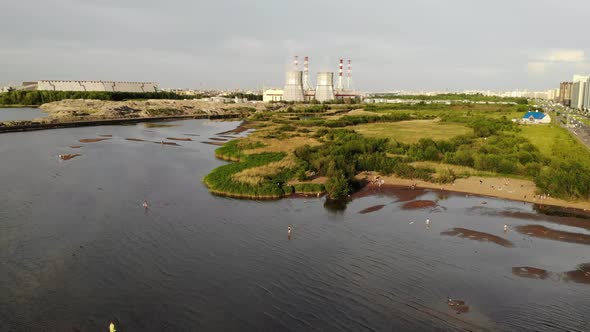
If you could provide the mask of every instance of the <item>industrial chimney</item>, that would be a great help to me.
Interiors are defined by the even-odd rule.
[[[320,102],[331,101],[335,99],[333,84],[333,72],[318,72],[317,77],[317,83],[315,96],[316,100]]]
[[[352,68],[351,61],[349,58],[348,63],[347,72],[347,76],[346,89],[349,91],[353,91],[352,74]]]
[[[336,86],[336,91],[342,91],[344,90],[343,77],[343,59],[340,59],[339,66],[339,73],[338,80]]]
[[[307,91],[313,90],[313,89],[310,82],[309,73],[309,57],[307,56],[305,56],[304,60],[303,79],[303,88],[306,93],[307,93]]]

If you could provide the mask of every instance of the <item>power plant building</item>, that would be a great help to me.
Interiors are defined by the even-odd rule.
[[[283,100],[284,91],[281,89],[267,89],[263,91],[263,102],[278,102]]]
[[[277,89],[267,89],[263,91],[263,102],[270,102],[282,101],[293,102],[302,102],[314,100],[321,102],[328,102],[338,99],[345,100],[355,98],[359,96],[352,88],[352,68],[351,61],[348,59],[347,74],[346,81],[344,81],[344,60],[340,58],[337,88],[334,87],[334,72],[318,72],[315,90],[312,86],[309,73],[309,57],[305,56],[303,71],[299,70],[298,56],[295,56],[292,67],[285,72],[285,84],[283,90]]]
[[[286,71],[286,81],[285,86],[283,92],[283,101],[304,102],[304,95],[302,79],[303,71]]]
[[[317,82],[315,94],[315,99],[320,102],[333,101],[335,98],[333,83],[333,72],[318,72],[317,77]]]

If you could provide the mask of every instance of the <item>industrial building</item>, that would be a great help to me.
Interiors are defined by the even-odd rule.
[[[327,102],[340,99],[354,99],[360,95],[354,91],[352,84],[352,64],[350,59],[347,63],[347,76],[344,81],[343,70],[344,60],[340,58],[339,68],[339,72],[335,88],[334,85],[334,72],[318,72],[315,89],[314,89],[310,79],[309,70],[309,57],[305,56],[303,70],[299,70],[299,64],[298,57],[295,55],[292,68],[285,73],[285,84],[282,90],[277,88],[267,89],[263,91],[263,102],[270,102],[276,101],[299,102],[315,100],[321,102]]]
[[[25,82],[16,90],[41,91],[97,91],[120,92],[134,92],[138,93],[149,92],[158,92],[157,84],[152,82],[125,82],[103,81],[72,81],[50,80],[43,80],[35,82]]]

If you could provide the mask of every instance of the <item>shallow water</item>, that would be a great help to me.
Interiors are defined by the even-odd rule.
[[[116,320],[119,331],[276,331],[488,330],[517,331],[589,330],[590,285],[572,273],[581,264],[590,262],[590,246],[531,237],[518,233],[515,227],[534,224],[569,232],[588,234],[588,229],[559,224],[522,203],[489,198],[484,206],[480,197],[437,193],[432,191],[386,191],[370,196],[359,195],[342,210],[326,209],[324,197],[257,202],[211,196],[200,180],[213,168],[225,163],[213,158],[215,146],[195,141],[179,142],[180,147],[125,140],[130,137],[158,142],[168,137],[212,136],[235,127],[237,122],[212,122],[203,119],[174,122],[175,127],[115,126],[73,128],[0,135],[0,331],[105,331],[110,320]],[[440,234],[456,227],[499,236],[514,244],[514,248],[468,238]],[[513,273],[514,267],[529,267],[550,271],[548,278],[532,278]],[[458,315],[446,306],[447,295],[467,302],[470,312]],[[405,211],[402,206],[410,200],[433,200],[436,206]],[[79,144],[79,139],[90,139],[112,134],[111,140]],[[74,159],[60,162],[58,154],[82,154]],[[384,207],[363,215],[358,211],[379,205]],[[535,214],[535,218],[506,217],[506,210],[513,216]],[[145,198],[151,204],[147,212],[141,205]],[[293,225],[292,238],[287,237],[287,225]],[[502,232],[504,223],[511,226],[507,233]]]
[[[42,118],[47,117],[47,113],[44,112],[39,109],[35,108],[0,108],[0,122],[5,121],[18,121],[31,120],[37,118]]]

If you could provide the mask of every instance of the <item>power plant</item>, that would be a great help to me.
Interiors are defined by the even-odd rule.
[[[350,58],[347,62],[347,75],[345,81],[344,74],[344,59],[339,59],[339,69],[335,88],[334,85],[334,72],[317,72],[316,88],[314,89],[310,79],[309,70],[309,57],[305,55],[303,66],[303,70],[299,70],[299,63],[298,56],[295,56],[293,61],[292,68],[286,71],[285,76],[285,83],[281,100],[292,102],[297,102],[310,101],[314,99],[320,102],[327,102],[340,99],[352,99],[360,95],[354,91],[352,83],[352,66]],[[264,92],[263,101],[277,101],[278,89],[269,89]]]

